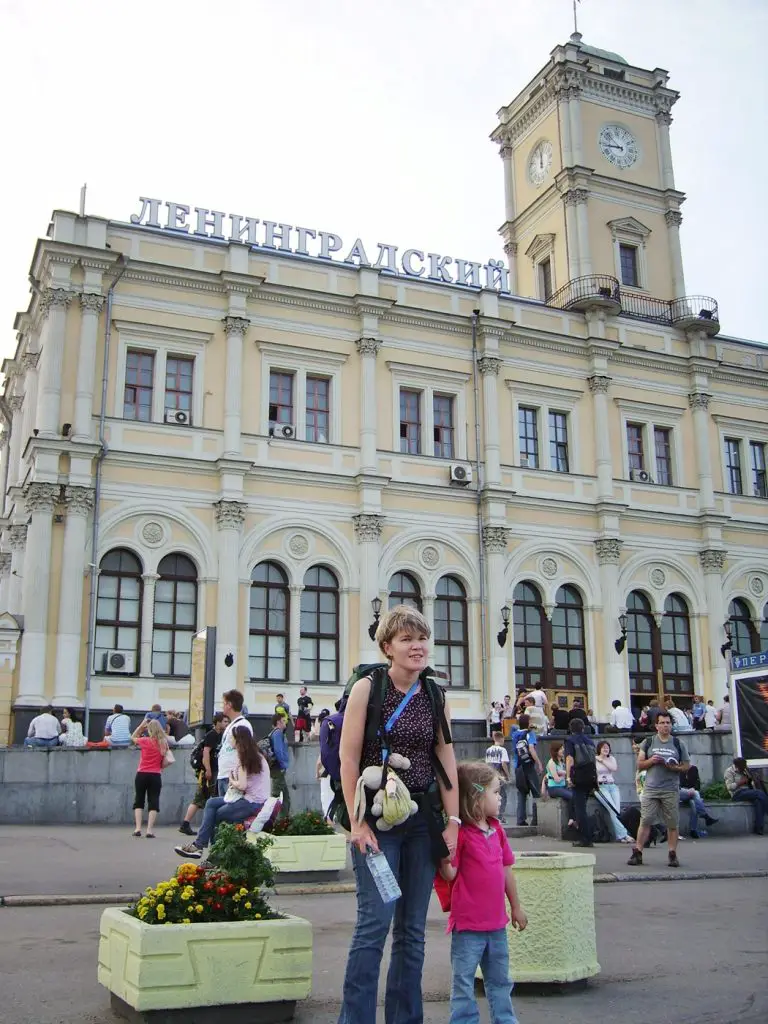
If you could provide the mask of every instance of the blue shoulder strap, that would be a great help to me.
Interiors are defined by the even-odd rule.
[[[382,761],[384,765],[388,758],[389,751],[386,742],[390,732],[409,703],[420,687],[420,679],[417,679],[412,685],[401,701],[391,715],[384,726],[384,734],[382,738]]]

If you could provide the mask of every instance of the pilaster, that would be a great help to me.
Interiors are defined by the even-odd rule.
[[[375,514],[360,514],[353,516],[353,526],[358,548],[358,564],[360,585],[359,598],[359,635],[358,646],[362,660],[377,660],[377,647],[368,634],[368,629],[372,615],[371,602],[375,597],[379,597],[379,584],[378,579],[379,569],[380,541],[384,520],[383,516]]]
[[[381,340],[374,336],[360,337],[357,342],[357,350],[360,357],[361,374],[360,391],[360,464],[361,472],[377,472],[377,407],[376,376],[376,358],[381,345]]]
[[[595,551],[598,565],[602,603],[602,643],[603,679],[598,704],[606,710],[614,699],[620,700],[625,706],[629,707],[629,676],[625,661],[626,654],[617,654],[614,644],[620,632],[619,617],[620,611],[619,588],[619,567],[623,542],[618,537],[599,537],[594,541]]]
[[[611,500],[613,496],[613,470],[611,457],[608,406],[608,394],[611,378],[606,375],[595,374],[586,379],[593,398],[594,414],[594,432],[598,489],[598,500]]]
[[[709,417],[708,410],[711,397],[708,393],[698,390],[689,394],[689,405],[692,411],[698,480],[700,511],[711,511],[715,509],[714,489],[712,474],[709,438]]]
[[[98,293],[84,292],[80,296],[81,315],[80,338],[76,386],[73,437],[74,441],[87,442],[92,439],[92,425],[98,330],[100,317],[106,298]]]
[[[500,446],[497,384],[497,378],[504,361],[497,356],[485,354],[477,360],[478,369],[482,377],[483,389],[485,483],[490,486],[498,486],[501,482]]]
[[[38,400],[37,423],[41,438],[56,438],[60,436],[60,426],[61,385],[63,374],[63,363],[67,309],[74,293],[66,287],[46,288],[42,295],[40,310],[44,322],[41,333],[41,347],[42,351]]]
[[[727,613],[722,583],[722,574],[728,553],[722,549],[706,548],[698,553],[703,576],[707,613],[707,625],[710,691],[707,697],[714,699],[719,696],[718,686],[725,674],[725,667],[719,649],[725,641],[723,626]]]
[[[678,210],[670,209],[665,214],[665,220],[667,227],[668,241],[673,287],[673,298],[683,298],[686,293],[680,237],[679,229],[682,222],[682,215]]]
[[[218,531],[218,590],[216,661],[216,689],[215,700],[218,705],[222,693],[229,689],[240,688],[240,676],[238,670],[239,638],[239,570],[240,536],[245,520],[248,505],[242,501],[220,500],[214,504],[215,515]],[[225,659],[230,652],[234,659],[231,666],[226,666]]]
[[[154,609],[156,584],[160,577],[158,573],[143,573],[142,578],[142,609],[140,643],[140,656],[139,671],[142,676],[151,678],[153,674],[152,665],[152,656],[154,621]]]
[[[501,609],[505,603],[505,596],[504,584],[508,542],[510,534],[508,527],[492,524],[485,524],[482,529],[482,542],[485,556],[486,576],[486,640],[490,669],[490,693],[483,695],[484,704],[493,701],[503,701],[504,695],[510,692],[509,659],[514,647],[513,637],[509,638],[504,648],[498,646],[497,635],[501,627]]]
[[[24,618],[19,689],[15,705],[40,705],[45,702],[46,686],[46,658],[47,628],[50,582],[52,525],[54,507],[59,497],[60,488],[56,484],[35,482],[28,485],[24,493],[26,509],[30,517],[22,589],[22,611]]]
[[[54,680],[54,704],[68,706],[80,704],[79,691],[80,656],[82,645],[82,619],[83,583],[86,570],[87,523],[94,506],[94,490],[79,486],[67,486],[64,492],[66,510],[58,616],[58,631]]]
[[[239,456],[241,452],[241,433],[243,374],[242,362],[244,337],[251,322],[247,318],[231,315],[224,318],[223,323],[226,336],[226,371],[224,429],[224,456]]]
[[[27,525],[18,524],[10,527],[8,531],[8,542],[11,549],[11,573],[8,585],[7,610],[19,617],[22,613],[22,584],[24,573],[24,566],[27,535]]]

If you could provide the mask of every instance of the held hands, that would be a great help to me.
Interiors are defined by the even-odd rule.
[[[528,919],[526,914],[520,904],[511,905],[511,923],[514,928],[519,931],[523,931],[527,927]]]
[[[449,821],[442,834],[443,839],[448,849],[450,858],[452,859],[456,851],[458,841],[459,827],[455,821]]]

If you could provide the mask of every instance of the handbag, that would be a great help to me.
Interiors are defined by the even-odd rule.
[[[232,803],[236,802],[244,797],[244,791],[239,788],[234,784],[237,780],[239,775],[239,769],[235,768],[230,773],[229,783],[224,795],[223,799],[225,803]]]
[[[164,754],[162,764],[164,768],[174,763],[175,761],[175,757],[173,753],[169,747]]]

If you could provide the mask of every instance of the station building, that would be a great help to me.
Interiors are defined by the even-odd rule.
[[[355,663],[378,658],[370,634],[379,602],[417,604],[433,625],[433,664],[447,675],[457,733],[482,730],[490,700],[538,682],[560,701],[578,694],[602,717],[614,698],[637,705],[656,695],[723,697],[727,633],[736,652],[768,648],[767,347],[725,335],[715,298],[687,295],[679,235],[684,195],[675,186],[670,141],[671,110],[678,98],[664,70],[637,68],[573,35],[499,115],[492,137],[502,157],[499,203],[505,259],[481,263],[327,232],[150,197],[121,221],[57,210],[33,252],[30,306],[16,317],[17,352],[4,362],[0,617],[0,738],[18,739],[41,704],[90,708],[93,736],[115,701],[136,714],[153,705],[186,708],[194,632],[216,626],[216,689],[241,688],[251,715],[268,715],[280,691],[293,703],[305,682],[318,709],[332,704]]]

